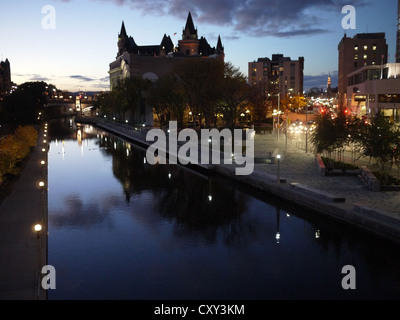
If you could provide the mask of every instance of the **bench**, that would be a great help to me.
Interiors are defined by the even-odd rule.
[[[321,190],[298,183],[291,183],[291,186],[296,189],[302,191],[304,191],[311,195],[315,196],[320,197],[331,202],[345,202],[345,198],[343,197],[337,196]]]
[[[361,176],[362,180],[366,183],[370,190],[376,192],[380,191],[380,183],[378,179],[376,177],[366,166],[362,166],[361,169]]]

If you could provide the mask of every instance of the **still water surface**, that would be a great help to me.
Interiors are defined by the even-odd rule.
[[[49,154],[49,217],[48,262],[57,270],[57,288],[48,292],[49,300],[60,299],[110,299],[160,300],[175,299],[269,300],[274,299],[400,299],[400,260],[398,247],[358,233],[344,226],[328,221],[289,204],[250,190],[219,177],[205,177],[180,166],[159,165],[153,166],[146,163],[144,150],[107,133],[87,125],[78,125],[66,118],[63,122],[50,122],[49,129],[51,140]],[[354,266],[356,273],[356,289],[344,290],[342,286],[342,268],[345,264]]]

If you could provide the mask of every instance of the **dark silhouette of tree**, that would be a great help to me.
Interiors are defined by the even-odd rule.
[[[44,109],[44,105],[47,104],[48,98],[46,91],[47,84],[44,82],[27,82],[22,84],[11,94],[5,97],[4,99],[1,117],[6,123],[17,125],[23,125],[34,124],[39,121],[38,116]]]

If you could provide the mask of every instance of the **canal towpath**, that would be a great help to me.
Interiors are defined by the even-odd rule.
[[[41,288],[42,275],[41,270],[47,263],[47,155],[48,150],[44,130],[40,130],[38,136],[37,143],[29,157],[25,162],[25,166],[19,177],[13,184],[11,193],[2,203],[0,207],[0,300],[46,300],[46,291]],[[40,224],[42,228],[39,235],[34,229],[35,224]],[[39,186],[40,181],[44,183],[43,187]]]

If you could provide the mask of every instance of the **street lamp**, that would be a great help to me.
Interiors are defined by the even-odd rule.
[[[280,93],[278,93],[278,117],[277,126],[278,124],[277,128],[278,132],[277,137],[279,141],[279,125],[280,109]]]
[[[42,229],[42,225],[40,224],[36,224],[34,227],[34,231],[36,232],[37,236],[38,240],[39,238],[39,236]]]
[[[281,156],[279,153],[277,156],[278,161],[277,166],[277,182],[279,185],[280,181],[280,162]]]

